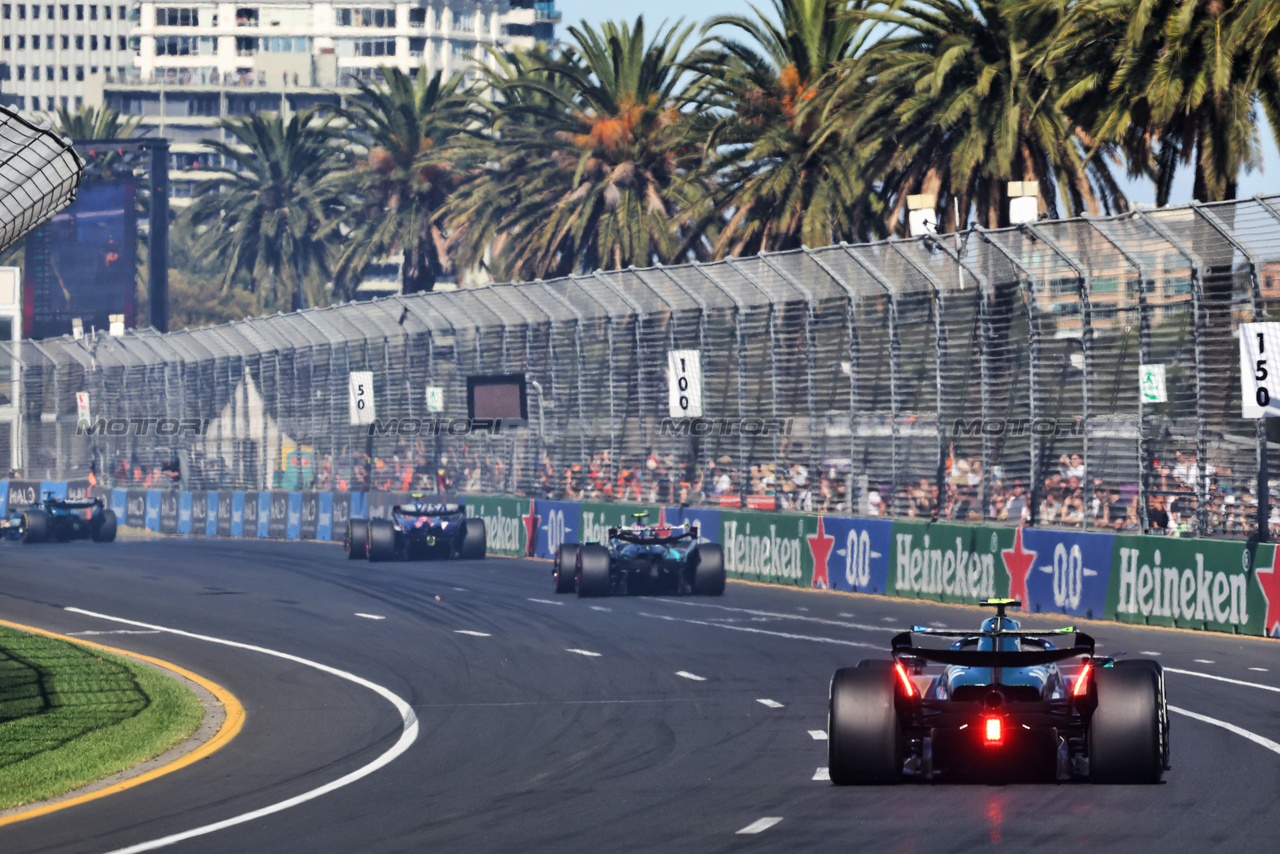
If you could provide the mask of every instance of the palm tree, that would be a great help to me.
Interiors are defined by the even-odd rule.
[[[642,16],[631,25],[606,22],[598,30],[584,23],[570,28],[573,44],[562,50],[536,49],[486,73],[487,84],[496,95],[488,141],[473,143],[470,161],[480,172],[450,201],[447,221],[451,230],[472,229],[472,234],[458,241],[458,264],[469,265],[483,262],[483,236],[494,235],[492,273],[499,278],[532,278],[680,260],[698,234],[695,223],[706,194],[697,171],[700,151],[687,132],[688,117],[682,111],[683,46],[693,26],[663,28],[647,43]]]
[[[851,166],[844,123],[827,110],[836,82],[835,73],[865,47],[871,26],[846,14],[850,0],[772,0],[776,21],[752,5],[756,17],[716,16],[703,27],[704,34],[717,28],[741,31],[755,46],[721,33],[706,39],[690,63],[702,76],[698,99],[711,114],[707,145],[717,153],[709,169],[721,182],[720,210],[727,215],[711,247],[713,256],[748,254],[869,237],[874,226],[876,194]]]
[[[1166,205],[1177,166],[1194,163],[1194,198],[1200,201],[1235,199],[1238,175],[1242,168],[1257,168],[1261,163],[1254,94],[1259,83],[1259,66],[1274,65],[1276,42],[1253,42],[1254,51],[1271,50],[1270,60],[1254,61],[1264,53],[1248,54],[1249,32],[1260,35],[1268,18],[1275,21],[1274,3],[1249,10],[1253,4],[1228,0],[1090,0],[1096,18],[1123,29],[1123,37],[1116,46],[1116,70],[1096,132],[1100,139],[1124,143],[1134,171],[1148,171],[1157,183],[1157,204]],[[1275,105],[1275,93],[1264,93],[1264,104]]]
[[[874,21],[894,28],[850,66],[845,86],[870,87],[866,98],[842,102],[866,177],[880,183],[891,204],[889,223],[898,228],[910,193],[936,194],[939,220],[945,230],[956,226],[953,210],[960,210],[962,226],[972,205],[984,227],[1007,226],[1006,182],[1039,180],[1044,209],[1050,216],[1108,213],[1128,206],[1107,162],[1117,160],[1109,146],[1090,159],[1096,143],[1073,110],[1083,91],[1077,68],[1081,57],[1063,51],[1063,32],[1071,7],[1068,0],[917,0],[913,4],[852,12],[858,20]]]
[[[218,125],[234,137],[235,143],[204,139],[203,144],[224,160],[224,166],[196,188],[196,199],[183,216],[184,226],[197,232],[196,250],[207,257],[219,257],[225,266],[221,284],[225,291],[238,284],[263,295],[268,305],[297,309],[326,302],[325,289],[329,275],[329,249],[320,229],[335,213],[333,200],[323,191],[323,178],[340,163],[339,136],[332,127],[333,117],[321,118],[313,109],[296,113],[287,123],[278,115],[265,113],[221,120]]]
[[[141,117],[122,117],[120,113],[111,107],[105,105],[99,108],[84,106],[74,113],[64,107],[58,109],[54,115],[58,133],[74,141],[84,141],[122,139],[132,136],[141,121]],[[94,154],[87,158],[86,168],[92,176],[110,179],[113,171],[121,159],[115,150],[105,149],[99,151],[94,148]]]
[[[97,107],[83,106],[74,114],[64,106],[55,112],[59,132],[74,140],[94,140],[128,138],[142,121],[140,117],[122,117],[118,111],[108,106]]]
[[[448,264],[439,218],[440,209],[458,184],[459,175],[452,165],[437,156],[469,121],[468,99],[460,92],[461,76],[444,83],[440,71],[429,77],[421,72],[414,78],[395,68],[382,68],[385,85],[361,82],[361,96],[339,113],[350,122],[348,137],[364,154],[346,169],[331,176],[329,188],[345,200],[345,213],[330,226],[330,233],[341,229],[344,245],[335,267],[335,289],[347,293],[370,263],[403,252],[401,272],[403,293],[430,291]]]

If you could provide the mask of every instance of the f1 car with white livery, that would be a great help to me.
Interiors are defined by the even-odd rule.
[[[367,559],[372,562],[399,560],[414,560],[459,558],[464,559],[483,559],[486,554],[486,528],[483,519],[466,517],[464,499],[459,498],[456,503],[428,502],[422,494],[414,493],[410,505],[394,505],[389,519],[349,519],[345,542],[348,559]]]
[[[635,513],[633,525],[607,529],[607,545],[596,543],[560,545],[554,560],[553,573],[556,593],[576,592],[580,597],[656,593],[720,595],[725,591],[726,577],[722,547],[716,543],[699,543],[699,528],[687,522],[677,526],[650,526],[644,523],[647,513]]]
[[[1163,671],[1158,661],[1096,655],[1094,639],[1073,627],[1029,632],[1005,613],[1008,607],[1021,608],[1019,600],[991,599],[979,603],[998,610],[976,633],[915,627],[892,638],[890,660],[864,660],[854,667],[837,670],[830,685],[828,732],[829,776],[835,785],[897,783],[909,778],[932,780],[998,776],[1010,771],[1054,773],[1059,782],[1081,777],[1097,783],[1158,783],[1170,765],[1169,728]],[[947,650],[914,645],[912,636],[956,638]],[[1059,648],[1051,638],[1074,634],[1072,646]]]

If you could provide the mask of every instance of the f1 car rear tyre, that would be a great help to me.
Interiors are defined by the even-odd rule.
[[[579,597],[604,596],[610,592],[610,556],[608,550],[602,546],[594,544],[586,544],[578,550],[576,558],[576,570],[577,592]]]
[[[831,686],[828,731],[829,775],[835,785],[893,784],[901,782],[903,773],[903,737],[900,720],[895,705],[895,685],[892,672],[877,665],[836,670]]]
[[[394,526],[390,520],[384,519],[373,519],[368,522],[367,548],[368,558],[371,562],[388,561],[394,559],[396,547],[396,538]]]
[[[1092,674],[1098,703],[1092,715],[1088,731],[1089,779],[1097,783],[1158,783],[1163,775],[1164,762],[1160,723],[1160,699],[1157,684],[1149,668],[1127,666],[1119,668],[1099,668]]]
[[[22,539],[24,543],[37,543],[42,542],[48,538],[51,525],[48,515],[44,511],[38,510],[30,510],[24,512],[22,516]]]
[[[460,550],[461,559],[476,560],[485,559],[487,543],[486,525],[483,519],[477,518],[470,518],[465,521],[464,532]]]
[[[1159,662],[1148,659],[1124,659],[1114,662],[1114,668],[1128,668],[1144,670],[1151,674],[1157,687],[1161,743],[1162,760],[1163,768],[1168,771],[1171,767],[1170,748],[1169,721],[1163,669]]]
[[[576,573],[578,544],[562,544],[558,549],[554,561],[553,576],[555,580],[555,593],[561,593],[574,592],[576,584]]]
[[[364,559],[368,557],[367,549],[368,535],[368,520],[361,518],[356,518],[348,521],[345,543],[348,559]]]
[[[717,544],[704,543],[695,547],[690,557],[692,568],[692,590],[694,594],[717,596],[724,594],[726,582],[726,575],[722,547]]]
[[[104,509],[90,519],[91,538],[96,542],[109,543],[114,541],[117,531],[117,517],[112,509]]]

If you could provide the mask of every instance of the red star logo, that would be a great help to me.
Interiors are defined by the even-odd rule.
[[[1259,565],[1258,570],[1258,581],[1262,589],[1267,604],[1264,625],[1264,635],[1271,637],[1280,637],[1280,571],[1276,571],[1280,563],[1280,544],[1274,548],[1273,560],[1271,565],[1266,567]]]
[[[816,536],[806,538],[814,561],[812,586],[824,589],[830,589],[828,566],[828,559],[834,545],[834,537],[825,535],[823,516],[819,516]]]
[[[1028,600],[1027,591],[1027,581],[1038,553],[1033,550],[1024,550],[1023,543],[1023,526],[1016,527],[1013,549],[1001,552],[1009,578],[1009,598],[1017,599],[1025,604]]]
[[[535,501],[531,499],[529,513],[526,515],[522,516],[526,532],[526,555],[531,556],[534,554],[536,545],[536,532],[540,518],[535,512]]]

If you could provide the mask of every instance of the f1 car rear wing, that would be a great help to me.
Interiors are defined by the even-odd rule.
[[[916,626],[912,630],[898,634],[892,640],[892,651],[895,658],[915,658],[947,665],[1010,668],[1037,666],[1084,656],[1094,659],[1096,643],[1091,636],[1073,627],[1034,631],[1015,629],[993,628],[976,632],[970,631],[934,629]],[[1035,642],[1048,636],[1070,634],[1075,634],[1074,646],[1062,649],[1014,650],[939,649],[913,646],[911,634],[953,638],[992,639],[1012,637],[1025,639]],[[1021,608],[1021,601],[1016,599],[985,599],[978,604],[997,609],[996,627],[1004,624],[1006,607]],[[1009,625],[1017,625],[1012,620],[1008,620]]]
[[[671,529],[671,533],[665,536],[659,536],[651,534],[641,534],[623,529],[609,528],[608,533],[608,538],[641,545],[656,545],[667,544],[691,538],[697,540],[699,528],[691,525],[688,529],[675,528]]]
[[[101,507],[105,506],[101,498],[88,498],[80,500],[74,499],[59,499],[50,497],[46,499],[51,506],[58,508],[72,510],[80,510]]]
[[[397,504],[392,508],[392,512],[410,516],[435,516],[448,515],[465,512],[465,499],[461,496],[453,496],[439,495],[425,496],[421,493],[412,493],[411,497],[416,502],[424,505],[424,510],[418,510],[414,507]]]

